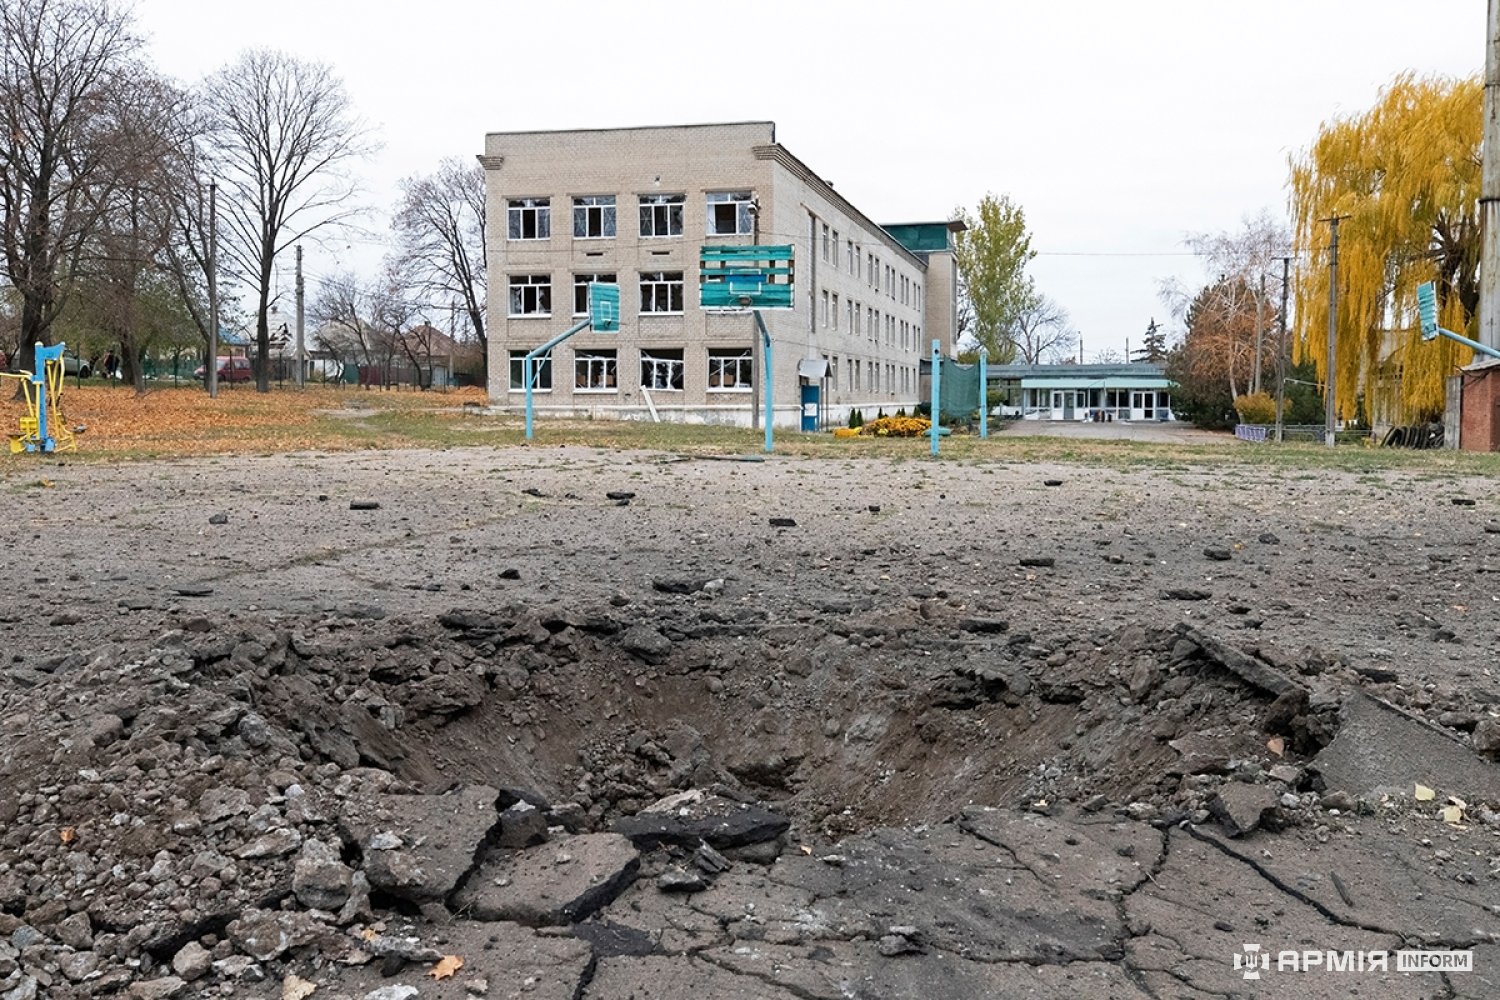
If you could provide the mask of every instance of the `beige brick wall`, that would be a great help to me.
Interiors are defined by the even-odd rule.
[[[749,244],[752,236],[707,236],[707,192],[749,190],[759,201],[760,243],[793,243],[797,269],[795,310],[764,313],[773,341],[776,423],[795,424],[798,413],[798,364],[803,358],[838,357],[839,369],[826,401],[836,419],[852,405],[894,408],[917,401],[916,370],[930,338],[934,306],[924,261],[910,254],[776,143],[771,123],[757,123],[565,132],[488,134],[483,161],[487,167],[490,346],[490,396],[497,405],[522,406],[524,394],[509,391],[509,351],[537,347],[578,321],[573,315],[573,276],[578,273],[614,273],[622,289],[621,331],[613,335],[584,331],[554,350],[553,389],[535,396],[538,412],[593,413],[602,416],[648,417],[647,402],[640,387],[640,351],[657,348],[683,351],[684,389],[649,394],[662,418],[748,424],[751,393],[708,391],[708,353],[711,348],[751,348],[757,338],[752,316],[707,314],[698,308],[698,251],[705,244]],[[639,274],[651,271],[683,272],[685,309],[680,317],[640,314]],[[655,193],[685,195],[682,237],[641,238],[637,196]],[[616,235],[611,239],[575,239],[572,234],[573,197],[612,194],[616,200]],[[573,387],[574,353],[591,349],[617,350],[617,387],[611,393],[576,391]],[[507,240],[507,202],[519,198],[550,198],[551,236],[545,240]],[[509,317],[509,276],[544,273],[552,278],[550,317]],[[822,257],[821,232],[824,222],[840,236],[838,266]],[[840,300],[837,326],[821,312],[823,292]],[[861,308],[860,335],[848,329],[848,303]],[[848,362],[860,360],[861,385],[848,385]],[[860,256],[856,272],[848,270],[848,241],[853,238]],[[879,259],[879,289],[870,282],[869,255]],[[868,310],[882,315],[878,338],[869,330]],[[867,377],[873,364],[881,369],[879,390]],[[907,301],[902,303],[900,276],[907,278]],[[899,277],[887,287],[887,267]],[[885,318],[894,317],[894,336]]]

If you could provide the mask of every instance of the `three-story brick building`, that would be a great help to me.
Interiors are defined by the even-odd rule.
[[[775,424],[796,426],[802,384],[820,384],[825,422],[841,422],[852,406],[873,412],[914,406],[920,398],[921,369],[935,338],[951,354],[955,326],[957,283],[948,222],[877,226],[776,141],[773,122],[744,123],[546,132],[491,133],[486,137],[487,251],[489,274],[489,392],[494,405],[517,408],[523,402],[522,357],[587,315],[587,285],[593,281],[617,283],[622,291],[619,333],[582,332],[558,347],[538,368],[534,399],[537,413],[747,424],[760,417],[758,336],[751,316],[699,309],[699,254],[702,246],[791,244],[795,259],[794,309],[764,312],[772,343]]]

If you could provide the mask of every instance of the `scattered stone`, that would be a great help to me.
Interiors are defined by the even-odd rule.
[[[1394,683],[1400,680],[1399,672],[1390,668],[1368,663],[1357,663],[1352,666],[1357,674],[1374,683]]]
[[[188,983],[182,979],[175,976],[171,976],[152,980],[138,981],[129,987],[128,993],[139,1000],[172,1000],[185,994],[188,988]]]
[[[1005,619],[975,616],[961,619],[959,623],[959,628],[964,631],[979,634],[999,634],[1007,631],[1010,623]]]
[[[274,858],[286,856],[296,851],[302,845],[302,836],[296,829],[289,827],[278,827],[257,838],[235,852],[235,857],[244,860]]]
[[[308,908],[333,912],[339,911],[350,898],[354,872],[341,861],[339,854],[334,847],[320,840],[306,840],[293,867],[292,887],[297,900]]]
[[[1019,565],[1023,567],[1046,568],[1054,567],[1055,559],[1052,557],[1033,557],[1020,557],[1018,561]]]
[[[350,501],[349,509],[353,511],[370,511],[380,509],[381,505],[379,501],[360,499]]]
[[[877,950],[880,955],[887,957],[893,957],[910,954],[925,954],[927,950],[922,934],[916,927],[903,925],[890,927],[887,934],[881,936],[877,944]]]
[[[500,579],[507,580],[517,580],[521,578],[521,574],[519,569],[512,567],[502,569],[498,575]]]
[[[1474,749],[1479,753],[1494,759],[1500,759],[1500,721],[1493,718],[1486,718],[1479,721],[1474,725],[1472,735]]]
[[[1263,544],[1272,545],[1280,545],[1280,538],[1275,534],[1271,532],[1262,532],[1258,537],[1258,541]]]
[[[1277,794],[1265,786],[1248,784],[1243,782],[1229,782],[1222,786],[1209,801],[1209,809],[1221,823],[1230,837],[1240,837],[1252,832],[1260,826],[1265,813],[1277,805]]]
[[[420,996],[418,988],[408,985],[396,985],[382,987],[372,990],[365,994],[363,1000],[411,1000]]]
[[[507,849],[518,849],[533,846],[546,840],[548,832],[548,822],[545,814],[530,802],[523,799],[512,804],[500,814],[500,832],[496,842],[499,847]]]
[[[229,514],[221,512],[211,515],[207,522],[212,525],[223,525],[229,523]]]
[[[626,491],[607,491],[606,498],[612,501],[628,501],[633,499],[637,496],[634,492]]]
[[[1044,486],[1049,487],[1057,487],[1063,485],[1063,480],[1059,479],[1046,479],[1043,483]]]
[[[185,584],[173,587],[173,593],[178,596],[189,597],[205,597],[214,594],[214,587],[203,584]]]
[[[1337,811],[1342,814],[1354,811],[1356,807],[1356,802],[1352,796],[1341,790],[1335,790],[1323,794],[1320,798],[1319,803],[1322,808],[1329,811]]]
[[[212,954],[196,941],[191,941],[182,947],[172,958],[171,965],[173,972],[182,979],[189,982],[196,981],[212,971]]]
[[[1161,592],[1162,597],[1169,600],[1192,601],[1199,601],[1211,599],[1212,593],[1206,590],[1195,588],[1170,588]]]
[[[666,660],[672,649],[673,643],[657,629],[647,624],[636,624],[627,629],[621,637],[620,644],[622,648],[649,663],[660,663]]]
[[[1232,557],[1232,552],[1229,548],[1215,547],[1208,547],[1203,550],[1203,555],[1210,560],[1217,561],[1229,561]]]
[[[794,518],[786,517],[771,517],[769,520],[770,527],[787,528],[795,527],[797,523]]]
[[[669,577],[659,577],[652,580],[652,588],[660,593],[679,594],[691,594],[701,591],[712,581],[712,577],[691,578]]]
[[[1451,503],[1456,506],[1472,507],[1476,505],[1476,500],[1472,498],[1460,497],[1451,497]]]
[[[694,893],[708,889],[709,883],[701,872],[687,870],[680,867],[674,867],[666,870],[659,875],[656,883],[659,890],[668,893]]]

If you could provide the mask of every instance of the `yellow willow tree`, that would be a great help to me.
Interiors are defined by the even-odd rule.
[[[1325,123],[1311,148],[1291,161],[1290,202],[1297,244],[1309,253],[1296,285],[1297,355],[1315,359],[1320,378],[1326,378],[1330,217],[1345,216],[1340,226],[1336,344],[1336,403],[1341,417],[1353,417],[1359,392],[1379,410],[1392,403],[1395,422],[1439,415],[1444,408],[1445,376],[1472,359],[1472,351],[1445,338],[1421,342],[1416,313],[1416,285],[1436,281],[1443,326],[1473,336],[1478,300],[1477,272],[1480,244],[1478,209],[1481,176],[1482,90],[1480,80],[1402,75],[1382,92],[1375,106],[1366,113]]]

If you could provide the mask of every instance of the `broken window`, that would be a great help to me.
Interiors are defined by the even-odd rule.
[[[616,350],[575,351],[575,390],[586,392],[592,391],[611,392],[617,389]]]
[[[752,194],[747,191],[731,192],[708,192],[707,197],[707,232],[711,235],[732,235],[752,233],[753,227],[751,207],[753,203]]]
[[[750,349],[708,349],[708,386],[710,390],[750,390],[752,386],[752,355]]]
[[[536,316],[550,316],[550,275],[510,275],[509,280],[510,304],[509,315],[513,317]]]
[[[575,238],[610,238],[616,236],[616,200],[614,196],[583,196],[573,198],[573,234]]]
[[[551,354],[549,352],[534,359],[532,365],[534,391],[550,391],[552,387],[552,375]],[[509,351],[510,387],[512,391],[525,392],[524,372],[524,359],[528,351],[524,349]]]
[[[684,310],[684,283],[683,272],[643,272],[640,277],[641,313],[668,314],[681,314]]]
[[[508,230],[508,238],[513,240],[550,239],[550,199],[544,198],[509,199],[507,208]]]
[[[683,350],[654,349],[641,351],[641,387],[650,390],[683,390]]]
[[[612,273],[594,273],[590,274],[575,274],[574,279],[574,297],[573,312],[575,316],[587,315],[589,311],[588,293],[590,283],[612,284],[616,282],[616,275]]]
[[[683,234],[683,213],[686,195],[678,194],[651,194],[639,196],[640,226],[640,236],[644,238],[679,237]]]

